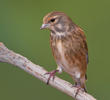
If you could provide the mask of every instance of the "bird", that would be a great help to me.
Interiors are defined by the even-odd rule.
[[[43,18],[43,23],[40,29],[46,29],[50,30],[50,46],[52,50],[52,53],[54,57],[55,61],[57,65],[57,68],[54,70],[50,72],[45,73],[49,75],[47,83],[48,85],[50,80],[53,76],[53,80],[54,79],[56,72],[61,73],[64,71],[65,72],[71,76],[74,82],[74,87],[78,88],[78,91],[81,90],[85,92],[87,92],[86,87],[86,82],[87,78],[86,71],[87,73],[87,68],[89,60],[88,53],[88,49],[86,37],[83,30],[77,25],[72,21],[72,19],[63,12],[58,11],[54,11],[49,13]]]

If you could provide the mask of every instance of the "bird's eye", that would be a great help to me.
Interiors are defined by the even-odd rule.
[[[55,21],[55,18],[54,18],[49,21],[53,22]]]

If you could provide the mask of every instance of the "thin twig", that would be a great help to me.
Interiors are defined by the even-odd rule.
[[[47,71],[42,67],[33,63],[25,57],[22,56],[8,49],[4,44],[0,42],[0,60],[1,62],[5,62],[16,66],[31,74],[42,81],[46,83],[48,78],[48,75],[44,75]],[[71,86],[73,85],[68,82],[59,78],[56,76],[54,81],[52,80],[50,80],[49,85],[50,85],[55,88],[56,88],[61,91],[70,96],[74,98],[77,100],[97,100],[89,94],[81,91],[79,91],[78,96],[77,94],[76,99],[75,96],[77,89],[77,88]]]

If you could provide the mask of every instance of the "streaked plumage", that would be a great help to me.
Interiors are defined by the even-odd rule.
[[[75,81],[75,85],[78,87],[80,87],[85,90],[86,73],[88,60],[88,50],[86,40],[86,38],[82,29],[72,22],[72,21],[67,15],[62,12],[51,12],[44,17],[43,22],[43,26],[40,28],[46,28],[50,30],[51,31],[50,38],[50,42],[53,54],[53,55],[58,66],[57,70],[58,70],[61,74],[62,70],[66,72],[71,76],[72,76],[73,80]]]

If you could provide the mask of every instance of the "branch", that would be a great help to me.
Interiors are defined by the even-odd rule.
[[[10,50],[6,47],[5,46],[4,44],[0,42],[0,60],[1,62],[5,62],[16,66],[31,74],[45,83],[46,83],[49,76],[48,75],[44,75],[47,71],[40,66],[38,65],[36,65],[30,61],[26,58]],[[71,86],[73,85],[68,82],[59,78],[56,76],[53,82],[53,80],[50,80],[49,85],[50,85],[55,88],[56,88],[61,91],[77,100],[97,100],[90,95],[84,92],[80,91],[79,92],[77,96],[76,97],[76,98],[75,97],[75,96],[77,89],[77,88]]]

